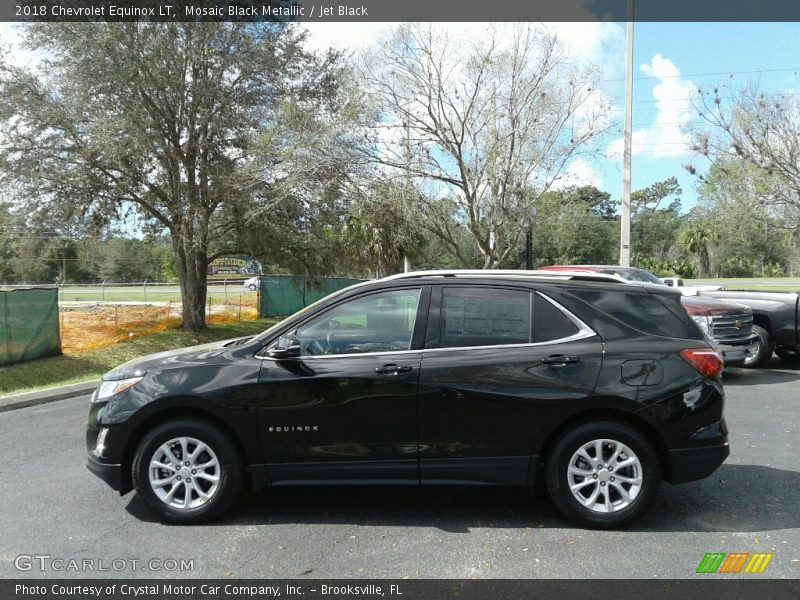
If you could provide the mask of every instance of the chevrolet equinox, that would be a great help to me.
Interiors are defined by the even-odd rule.
[[[542,478],[554,503],[567,518],[587,527],[619,527],[632,521],[654,504],[661,479],[675,484],[705,478],[729,455],[720,357],[681,305],[679,292],[666,287],[624,283],[604,274],[522,271],[432,271],[403,274],[358,284],[328,296],[256,336],[160,353],[128,362],[106,374],[91,399],[86,439],[89,469],[123,495],[133,489],[166,522],[191,523],[218,517],[235,501],[246,480],[257,490],[270,485],[315,484],[530,485]]]

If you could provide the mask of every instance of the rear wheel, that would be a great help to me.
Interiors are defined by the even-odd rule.
[[[136,452],[132,466],[134,483],[137,493],[163,520],[178,523],[191,523],[209,520],[218,516],[234,502],[241,491],[243,475],[242,462],[235,443],[227,433],[212,423],[198,418],[182,418],[166,422],[156,427],[143,438]]]
[[[632,427],[614,420],[579,425],[562,436],[551,449],[545,465],[545,475],[548,491],[555,504],[564,515],[581,525],[600,528],[613,528],[628,524],[643,514],[654,502],[660,482],[660,465],[655,451],[645,436]]]
[[[771,360],[773,352],[773,343],[770,333],[765,329],[757,325],[753,325],[753,331],[757,336],[758,340],[757,345],[757,349],[746,357],[743,366],[749,368],[757,368],[766,366]]]

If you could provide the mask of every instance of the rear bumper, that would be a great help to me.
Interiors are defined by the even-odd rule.
[[[121,473],[122,469],[120,464],[109,464],[98,461],[94,456],[90,454],[87,461],[87,468],[94,474],[106,483],[113,489],[123,494],[122,478]]]
[[[730,454],[729,443],[726,441],[717,445],[668,450],[666,470],[663,478],[670,483],[675,484],[688,482],[706,478],[718,468]]]

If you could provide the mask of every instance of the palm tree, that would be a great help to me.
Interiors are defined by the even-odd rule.
[[[678,242],[683,249],[697,257],[701,277],[711,277],[710,263],[709,247],[718,237],[714,229],[707,223],[696,223],[681,231]]]

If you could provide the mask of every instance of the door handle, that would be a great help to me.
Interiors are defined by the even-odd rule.
[[[405,365],[402,366],[395,364],[387,364],[380,367],[377,367],[374,369],[375,373],[382,374],[388,374],[386,375],[411,372],[413,367]]]
[[[575,356],[554,355],[541,359],[541,363],[546,365],[550,365],[556,368],[562,367],[569,363],[576,363],[580,361],[580,357]]]

